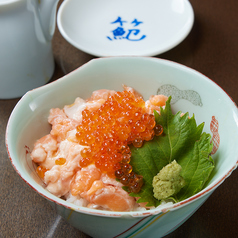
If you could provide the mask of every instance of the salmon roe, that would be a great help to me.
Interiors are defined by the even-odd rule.
[[[43,179],[44,179],[45,174],[48,170],[48,169],[41,165],[39,165],[36,170],[36,172],[42,180]],[[55,164],[58,165],[62,165],[66,163],[66,159],[64,158],[59,158],[55,160]]]
[[[66,159],[61,157],[61,158],[56,159],[55,162],[56,165],[61,165],[65,164],[66,160]]]
[[[132,144],[137,148],[142,147],[144,141],[152,140],[155,134],[154,129],[156,125],[154,115],[146,113],[145,106],[145,101],[140,97],[135,97],[135,95],[125,90],[122,92],[117,92],[103,103],[100,108],[92,112],[86,109],[82,111],[82,123],[77,128],[76,138],[81,145],[87,146],[81,152],[82,159],[80,161],[80,166],[85,167],[93,163],[94,163],[97,168],[106,173],[111,177],[118,178],[124,185],[128,186],[131,192],[139,192],[143,182],[142,176],[137,175],[132,172],[132,166],[129,164],[131,156],[129,145]],[[156,132],[157,136],[159,134],[157,130]]]
[[[48,171],[45,167],[40,165],[40,166],[37,167],[36,172],[39,176],[39,177],[43,179],[45,175],[46,172]]]

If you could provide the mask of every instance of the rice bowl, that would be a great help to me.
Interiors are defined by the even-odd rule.
[[[193,214],[211,194],[230,174],[237,166],[237,146],[238,139],[237,114],[237,107],[225,92],[213,82],[203,75],[182,65],[168,61],[159,59],[139,57],[113,57],[93,60],[57,81],[27,93],[18,103],[12,113],[7,126],[6,141],[9,157],[15,169],[25,182],[41,195],[51,202],[59,214],[63,216],[69,223],[93,237],[127,237],[131,235],[141,237],[147,234],[151,236],[160,232],[160,237],[167,234]],[[141,93],[145,99],[159,91],[165,93],[175,93],[177,100],[171,105],[174,112],[180,111],[189,112],[190,115],[195,114],[198,123],[205,122],[204,131],[211,132],[210,128],[211,122],[219,123],[219,144],[213,158],[216,166],[211,178],[201,192],[189,198],[178,203],[156,208],[148,211],[118,212],[103,211],[86,208],[70,203],[54,196],[42,187],[42,182],[35,172],[34,166],[28,154],[32,150],[34,142],[40,137],[48,133],[50,129],[47,120],[48,110],[53,107],[61,107],[72,102],[76,96],[88,98],[91,92],[102,88],[120,91],[122,83],[129,85]],[[105,224],[112,228],[105,230]],[[95,229],[91,229],[87,224],[91,224]]]

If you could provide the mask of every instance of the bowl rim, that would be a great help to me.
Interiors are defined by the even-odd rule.
[[[51,82],[45,85],[29,91],[18,101],[10,115],[7,125],[5,135],[5,143],[8,155],[9,158],[13,167],[18,174],[23,180],[27,184],[35,191],[43,197],[52,202],[58,205],[60,205],[74,211],[81,213],[92,215],[108,217],[143,217],[151,215],[156,215],[181,208],[197,200],[202,197],[211,193],[228,178],[231,174],[238,166],[238,156],[235,164],[230,167],[229,171],[215,183],[214,182],[200,191],[196,194],[184,200],[169,206],[161,208],[157,208],[149,210],[143,211],[136,211],[120,212],[100,210],[93,209],[79,206],[75,205],[53,195],[49,196],[45,193],[40,191],[30,182],[26,179],[24,175],[19,170],[15,162],[15,157],[14,153],[11,153],[11,138],[9,138],[9,132],[11,128],[11,124],[14,116],[17,111],[23,102],[28,100],[27,98],[29,94],[35,95],[34,94],[50,88],[54,87],[55,84],[61,84],[61,82],[68,80],[69,75],[77,74],[80,70],[93,62],[97,61],[115,59],[121,58],[125,59],[129,59],[150,60],[160,62],[164,62],[174,66],[174,65],[187,70],[195,72],[203,76],[217,85],[230,99],[234,104],[237,110],[237,118],[238,116],[238,108],[236,104],[233,100],[219,85],[209,78],[196,70],[189,67],[173,61],[159,58],[152,57],[136,56],[112,56],[110,57],[105,57],[93,59],[79,67],[73,71],[66,75],[53,82]]]

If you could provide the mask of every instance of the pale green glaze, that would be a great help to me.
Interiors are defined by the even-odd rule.
[[[191,69],[176,63],[160,59],[141,57],[114,57],[112,58],[102,58],[93,60],[71,73],[60,79],[47,85],[28,92],[17,104],[10,117],[7,128],[6,137],[6,143],[12,163],[19,175],[40,194],[51,201],[56,210],[70,223],[84,232],[94,237],[110,237],[115,236],[129,229],[119,237],[156,237],[160,237],[172,231],[198,209],[203,202],[208,198],[214,189],[224,181],[237,166],[238,145],[238,114],[237,107],[225,92],[213,82],[203,75]],[[204,130],[210,133],[210,123],[213,115],[219,123],[220,146],[213,158],[216,166],[212,177],[204,190],[191,198],[165,209],[157,209],[146,212],[116,212],[102,211],[78,207],[52,195],[41,186],[41,182],[34,171],[34,167],[27,152],[31,150],[36,140],[50,131],[47,121],[49,109],[53,107],[62,107],[67,104],[71,104],[77,96],[84,98],[89,97],[94,90],[106,88],[116,90],[122,90],[122,83],[133,87],[147,99],[150,95],[155,94],[160,87],[165,84],[173,85],[180,90],[192,90],[201,96],[202,105],[196,105],[182,98],[172,105],[173,111],[189,112],[191,117],[194,112],[198,124],[205,122]],[[140,222],[130,230],[129,228],[138,222]]]

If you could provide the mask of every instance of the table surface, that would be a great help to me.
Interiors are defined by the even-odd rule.
[[[185,65],[197,70],[210,78],[227,92],[237,105],[238,101],[238,18],[237,14],[238,10],[238,0],[191,0],[195,15],[195,20],[194,25],[190,33],[184,41],[171,50],[155,57],[171,60]],[[5,131],[8,119],[11,112],[19,99],[12,99],[8,100],[0,100],[0,211],[0,237],[55,237],[59,238],[68,237],[80,237],[89,238],[89,236],[74,228],[61,218],[52,208],[47,201],[26,185],[14,170],[8,157],[5,145]],[[176,230],[165,237],[167,238],[180,237],[207,237],[211,238],[228,237],[233,237],[237,236],[238,209],[237,205],[238,191],[237,187],[238,177],[238,170],[235,170],[225,182],[219,186],[205,203],[192,217]],[[52,43],[55,62],[55,71],[51,81],[56,80],[66,74],[94,58],[94,57],[83,52],[75,48],[65,41],[56,27]]]

